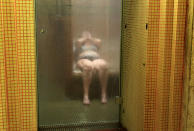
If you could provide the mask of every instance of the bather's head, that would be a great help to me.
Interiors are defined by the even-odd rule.
[[[85,38],[92,38],[91,33],[87,31],[85,31],[82,33],[82,37]]]

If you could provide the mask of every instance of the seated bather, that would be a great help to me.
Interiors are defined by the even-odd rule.
[[[81,38],[79,38],[76,42],[76,52],[77,56],[76,63],[78,68],[82,71],[83,85],[83,104],[90,104],[89,94],[89,90],[93,74],[97,72],[99,77],[101,88],[101,102],[103,103],[107,103],[107,97],[106,93],[107,87],[108,71],[107,70],[108,68],[107,63],[105,60],[101,59],[99,54],[98,52],[101,45],[101,40],[97,38],[92,37],[90,33],[91,32],[83,32]]]

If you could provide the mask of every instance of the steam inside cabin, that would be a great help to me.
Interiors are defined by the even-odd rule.
[[[118,124],[119,120],[119,105],[115,103],[115,97],[119,95],[119,85],[120,63],[120,50],[121,18],[121,0],[47,0],[45,1],[37,1],[37,29],[40,33],[37,35],[38,45],[38,79],[39,101],[39,117],[40,119],[39,124],[44,125],[64,123],[70,125],[74,123],[82,124],[83,123],[99,123],[101,122],[114,123]],[[104,104],[101,103],[102,87],[98,73],[92,73],[91,84],[90,82],[89,93],[90,105],[88,106],[83,104],[84,91],[83,70],[77,66],[79,60],[84,57],[78,58],[80,54],[85,51],[82,51],[76,55],[77,45],[79,39],[83,40],[80,44],[84,44],[83,36],[83,32],[89,32],[91,35],[90,39],[88,43],[94,42],[94,39],[100,40],[100,47],[94,46],[87,47],[87,50],[97,52],[98,57],[94,59],[103,59],[107,64],[107,71],[108,75],[107,82],[107,102]],[[90,61],[90,58],[83,56]]]

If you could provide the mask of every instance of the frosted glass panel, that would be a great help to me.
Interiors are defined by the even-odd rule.
[[[83,126],[88,127],[96,127],[100,125],[105,125],[102,127],[113,127],[118,125],[119,121],[119,105],[115,103],[115,96],[119,96],[120,54],[120,39],[121,7],[121,0],[41,0],[37,0],[37,30],[38,70],[38,81],[39,103],[39,127],[61,126],[65,128],[72,127],[79,127]]]

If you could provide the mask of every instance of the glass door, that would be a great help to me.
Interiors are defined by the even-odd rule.
[[[38,72],[39,116],[39,129],[52,127],[69,128],[85,128],[89,129],[112,128],[119,126],[119,105],[115,103],[115,97],[119,95],[120,54],[121,10],[121,0],[37,0],[36,4],[37,20],[37,41],[38,63]]]

